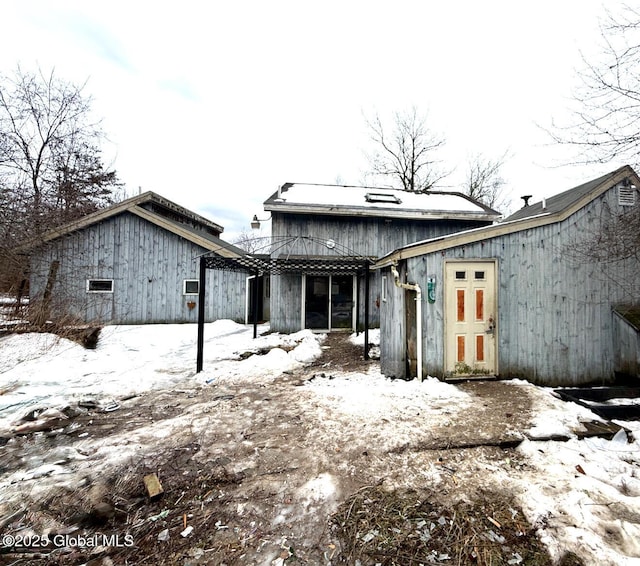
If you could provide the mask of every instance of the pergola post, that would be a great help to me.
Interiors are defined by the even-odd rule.
[[[369,340],[369,305],[370,283],[370,275],[369,262],[365,260],[365,293],[364,316],[364,321],[365,325],[364,330],[364,360],[369,360],[369,350],[368,346]]]
[[[197,348],[196,373],[200,373],[203,369],[203,358],[204,336],[205,306],[206,280],[206,258],[201,255],[199,263],[199,284],[198,307],[197,340]]]
[[[257,269],[254,273],[253,288],[253,303],[252,307],[253,315],[253,338],[256,339],[257,337],[258,313],[258,309],[259,303],[258,298],[259,286],[258,282],[259,272]]]

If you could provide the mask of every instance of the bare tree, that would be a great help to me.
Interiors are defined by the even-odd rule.
[[[25,73],[18,69],[14,77],[0,76],[0,173],[5,189],[10,192],[31,232],[36,234],[58,223],[80,215],[112,202],[113,192],[118,185],[115,172],[104,170],[97,143],[102,139],[102,131],[97,123],[90,121],[90,98],[83,96],[82,88],[60,80],[53,73],[49,75]]]
[[[609,13],[601,29],[602,48],[599,57],[586,61],[584,69],[580,74],[581,84],[575,96],[575,111],[569,124],[554,125],[550,133],[555,141],[578,149],[575,161],[582,163],[599,163],[624,162],[638,168],[640,144],[640,10],[627,5],[617,14]],[[580,240],[571,244],[565,251],[567,257],[594,266],[599,266],[603,277],[623,289],[631,304],[639,304],[640,258],[640,206],[631,206],[622,211],[609,211],[600,218],[599,224],[593,231],[582,234]]]
[[[600,58],[589,61],[585,59],[584,68],[579,74],[580,84],[574,96],[575,109],[571,120],[565,124],[553,123],[549,133],[555,141],[575,147],[578,151],[576,161],[583,163],[608,163],[612,161],[621,161],[637,166],[640,146],[640,10],[625,5],[620,13],[615,15],[609,14],[601,29],[602,46]]]
[[[252,233],[244,230],[231,242],[238,247],[252,254],[268,254],[270,250],[271,240],[270,236],[264,236],[261,230]]]
[[[502,176],[501,171],[508,156],[507,151],[501,156],[494,160],[485,157],[478,153],[468,161],[464,190],[465,194],[496,210],[502,210],[508,207],[510,198],[505,192],[505,181]]]
[[[371,119],[366,119],[375,148],[372,153],[368,156],[372,175],[382,177],[393,186],[412,192],[424,192],[429,190],[449,173],[442,172],[437,153],[445,145],[445,139],[428,129],[426,116],[419,115],[415,107],[409,111],[395,114],[392,128],[387,128],[377,114]]]
[[[115,192],[120,186],[115,172],[104,169],[98,144],[103,136],[99,124],[91,120],[91,100],[83,94],[83,88],[58,79],[55,74],[27,73],[18,68],[13,76],[0,75],[0,212],[0,261],[3,265],[0,284],[6,288],[16,275],[18,266],[24,260],[13,253],[14,248],[27,240],[33,239],[50,229],[112,203],[116,197]]]

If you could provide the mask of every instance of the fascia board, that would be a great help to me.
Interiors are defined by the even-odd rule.
[[[378,207],[352,207],[300,205],[264,204],[265,211],[280,213],[340,216],[375,217],[409,219],[458,220],[480,220],[495,221],[500,215],[485,211],[450,211],[432,210],[428,211],[412,209],[394,209]]]

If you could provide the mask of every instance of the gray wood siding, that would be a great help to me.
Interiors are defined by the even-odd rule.
[[[406,244],[488,224],[487,222],[467,221],[425,221],[363,217],[289,214],[273,212],[272,217],[273,257],[293,255],[339,257],[344,256],[361,256],[377,258]],[[271,311],[271,329],[280,332],[293,332],[301,329],[301,276],[274,276],[272,278]],[[370,327],[378,327],[380,323],[380,274],[372,271],[370,275],[369,318]],[[361,326],[364,322],[364,309],[365,286],[364,277],[358,277],[358,287],[360,300],[358,304],[358,321]],[[336,242],[335,248],[330,249],[324,244],[329,238]],[[312,241],[305,239],[295,240],[296,237],[311,237]]]
[[[623,262],[603,264],[580,260],[573,252],[577,243],[598,232],[599,226],[609,218],[610,211],[619,211],[616,191],[610,190],[563,222],[493,238],[409,259],[406,263],[409,282],[418,282],[425,291],[428,276],[436,276],[436,301],[433,305],[423,302],[424,347],[423,354],[425,373],[442,377],[444,365],[444,313],[443,309],[444,263],[446,259],[498,259],[498,368],[501,377],[518,377],[549,385],[571,385],[608,381],[614,378],[614,355],[612,321],[612,306],[638,299],[640,295],[637,278],[631,279],[635,266]],[[381,351],[400,360],[402,346],[393,337],[394,343],[381,347]],[[384,321],[381,342],[388,339],[386,329],[393,325],[395,321]],[[396,366],[396,361],[382,361],[383,372]],[[394,319],[399,316],[398,308],[384,313]],[[394,300],[402,301],[401,295],[396,290]]]
[[[54,290],[53,313],[69,312],[82,321],[127,324],[185,322],[197,322],[197,306],[190,309],[187,303],[199,301],[197,296],[183,294],[183,279],[198,279],[198,257],[207,250],[129,213],[124,213],[53,241],[32,253],[30,285],[31,295],[35,301],[43,293],[51,261],[58,260],[60,265]],[[207,288],[206,321],[227,318],[240,322],[244,321],[246,274],[207,270]],[[86,293],[86,279],[114,279],[114,293]]]
[[[626,376],[640,377],[640,332],[630,323],[617,313],[613,312],[614,370]]]
[[[485,222],[452,220],[412,220],[341,216],[286,214],[273,212],[272,217],[272,236],[275,249],[284,242],[297,237],[312,237],[315,241],[300,240],[290,245],[284,245],[273,256],[292,254],[332,256],[358,255],[376,258],[410,243],[489,224]],[[337,244],[333,250],[328,249],[323,243],[332,238]]]
[[[270,324],[271,329],[278,332],[289,333],[298,331],[302,329],[302,277],[298,275],[283,274],[285,275],[271,275],[271,298],[270,313],[271,317]]]
[[[381,272],[381,277],[386,277],[384,300],[381,300],[380,309],[380,345],[381,353],[380,360],[382,373],[388,377],[407,378],[406,363],[406,350],[405,307],[405,294],[403,290],[395,286],[394,279],[388,268]],[[399,273],[404,281],[404,264]]]

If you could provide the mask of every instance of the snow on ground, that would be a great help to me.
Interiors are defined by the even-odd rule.
[[[228,321],[218,321],[205,326],[204,372],[195,374],[196,325],[111,326],[103,330],[96,350],[86,350],[73,342],[46,334],[21,334],[0,338],[0,430],[10,428],[19,417],[35,408],[60,408],[88,398],[102,403],[151,390],[178,388],[247,386],[268,388],[279,374],[300,368],[320,355],[324,336],[305,331],[290,335],[264,334],[253,340],[253,328]],[[532,422],[518,451],[528,464],[500,478],[501,486],[514,491],[529,521],[536,525],[542,538],[556,558],[566,550],[573,550],[589,564],[640,564],[640,444],[622,432],[610,441],[597,438],[578,440],[575,434],[581,420],[601,420],[585,408],[556,398],[550,390],[516,380],[508,383],[516,395],[528,394],[534,401]],[[348,440],[367,437],[380,455],[450,422],[463,422],[475,402],[473,397],[456,386],[430,378],[422,382],[386,379],[373,364],[366,373],[319,373],[300,387],[293,387],[289,404],[323,425],[309,432],[316,451],[324,449],[333,434],[348,448]],[[95,449],[114,458],[154,438],[168,435],[166,420],[127,438],[105,438]],[[336,479],[330,473],[320,472],[298,488],[297,495],[312,509],[321,509],[320,501],[338,498]],[[11,497],[11,482],[38,474],[51,475],[51,466],[59,466],[59,473],[71,473],[54,459],[9,477],[0,477],[0,499]],[[178,417],[198,427],[198,404]],[[556,435],[570,437],[568,442],[534,440]],[[66,461],[85,458],[69,447]],[[371,331],[370,342],[377,342],[380,334]],[[620,423],[633,430],[640,427],[635,423]],[[421,472],[425,480],[430,472],[427,467]],[[362,345],[363,334],[352,339]],[[265,404],[258,408],[263,413],[269,410]],[[301,446],[300,458],[306,457]]]
[[[0,398],[0,430],[29,408],[59,406],[82,400],[93,400],[105,402],[116,397],[120,398],[170,386],[185,379],[195,379],[196,353],[196,327],[192,325],[107,326],[103,329],[96,350],[88,350],[74,342],[51,334],[41,333],[10,335],[0,340],[0,391],[6,391]],[[204,372],[199,379],[211,382],[222,380],[233,381],[259,376],[271,378],[311,360],[320,354],[319,342],[309,330],[291,335],[270,334],[253,339],[252,328],[227,320],[220,320],[205,326]],[[270,349],[269,354],[241,360],[241,354],[256,351]]]

